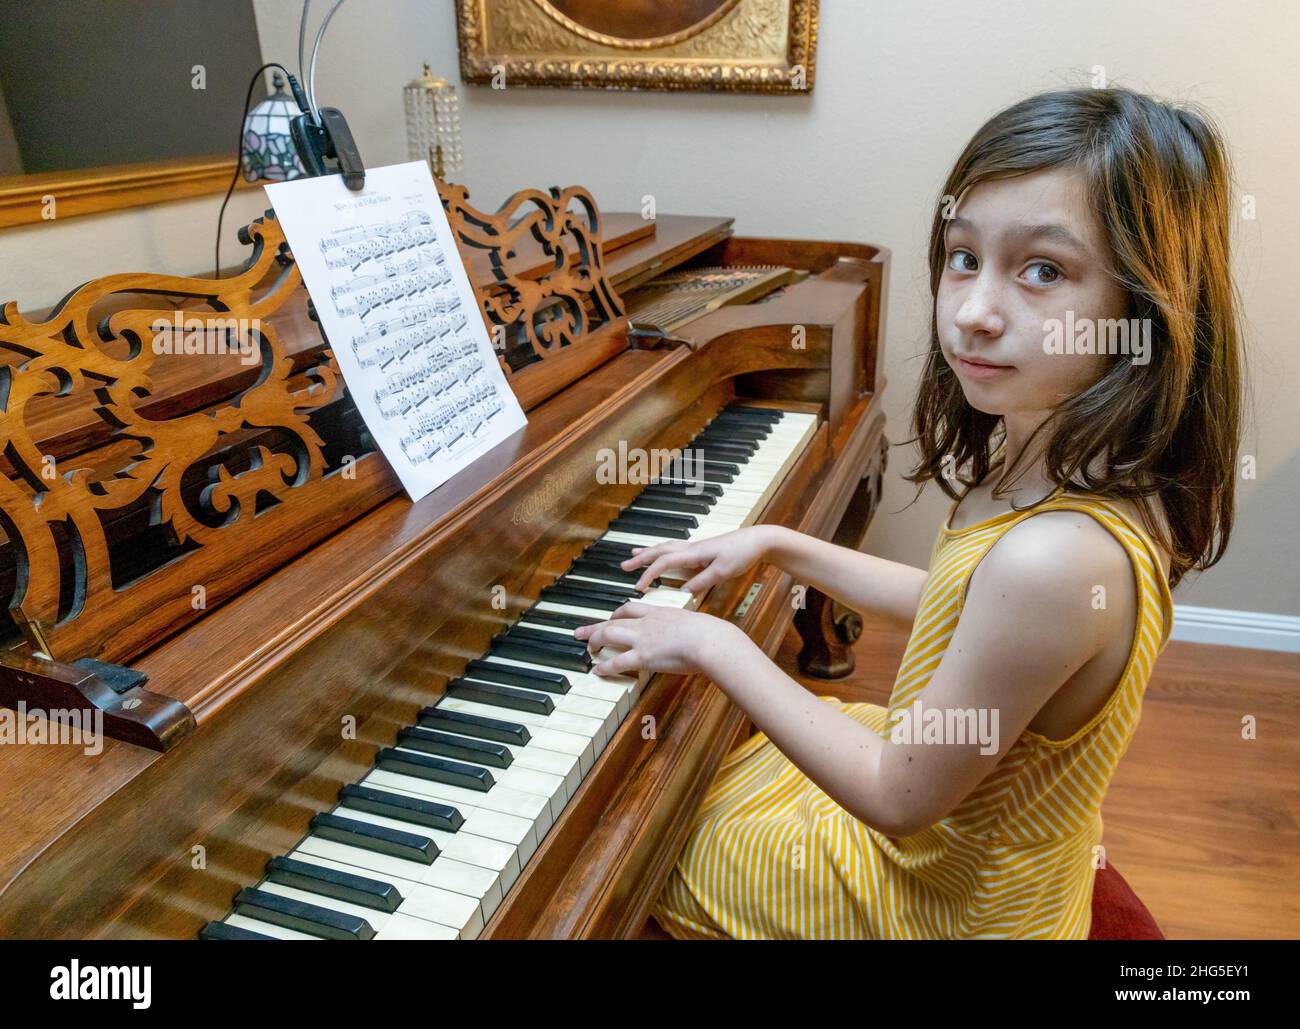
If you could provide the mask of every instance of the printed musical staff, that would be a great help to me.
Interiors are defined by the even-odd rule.
[[[368,171],[365,189],[351,194],[337,177],[299,180],[267,187],[346,380],[371,433],[415,500],[526,423],[493,350],[440,201],[423,161]]]

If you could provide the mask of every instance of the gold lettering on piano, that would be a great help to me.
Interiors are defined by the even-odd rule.
[[[512,510],[512,523],[518,525],[531,523],[540,517],[550,517],[563,494],[571,490],[577,477],[576,469],[569,467],[557,473],[549,473],[544,476],[542,485],[525,496]]]

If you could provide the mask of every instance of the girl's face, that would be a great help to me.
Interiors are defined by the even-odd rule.
[[[1074,340],[1084,320],[1118,319],[1126,317],[1127,295],[1107,274],[1109,263],[1102,228],[1087,206],[1082,175],[1073,168],[1056,168],[978,184],[961,197],[946,229],[946,262],[936,297],[937,331],[943,355],[960,380],[967,401],[977,410],[997,416],[1044,416],[1064,400],[1095,382],[1114,357],[1103,352],[1074,352],[1076,347],[1047,346],[1053,318],[1061,329],[1056,339]]]

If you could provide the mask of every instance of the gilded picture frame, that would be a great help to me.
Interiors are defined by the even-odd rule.
[[[495,88],[556,87],[631,90],[684,90],[799,95],[813,90],[819,0],[682,0],[668,5],[660,0],[621,0],[616,4],[594,0],[457,0],[457,22],[462,80]]]

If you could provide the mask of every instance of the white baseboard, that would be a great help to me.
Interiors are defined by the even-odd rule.
[[[1172,640],[1287,652],[1300,653],[1300,617],[1258,612],[1241,611],[1175,604]]]

